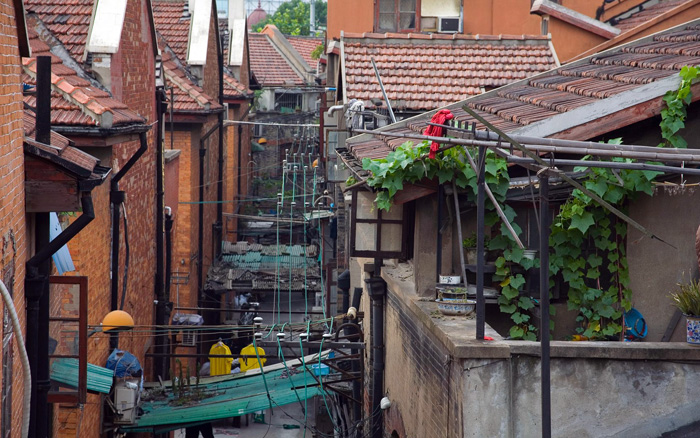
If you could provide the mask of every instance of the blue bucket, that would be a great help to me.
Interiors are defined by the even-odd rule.
[[[625,333],[626,337],[630,337],[634,339],[642,339],[646,337],[647,333],[647,325],[644,318],[640,312],[636,308],[631,308],[630,310],[624,313],[624,319]]]

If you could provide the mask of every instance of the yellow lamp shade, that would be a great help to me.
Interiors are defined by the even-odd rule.
[[[131,315],[124,311],[120,310],[114,310],[107,314],[104,318],[101,324],[101,328],[104,333],[111,330],[120,330],[120,331],[133,329],[134,325],[134,321]]]

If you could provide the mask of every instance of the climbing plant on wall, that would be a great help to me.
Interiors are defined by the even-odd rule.
[[[397,191],[403,189],[404,183],[436,178],[440,184],[454,181],[457,186],[465,190],[469,202],[476,202],[477,180],[475,173],[464,155],[464,148],[453,148],[445,150],[432,159],[428,158],[430,147],[429,142],[422,142],[415,146],[410,141],[403,144],[383,159],[363,159],[363,168],[373,173],[367,180],[368,185],[378,190],[375,201],[378,209],[388,210]],[[522,272],[534,266],[538,266],[538,261],[524,258],[522,250],[518,248],[508,230],[500,221],[493,204],[486,202],[485,225],[496,230],[496,235],[490,239],[488,249],[502,251],[496,262],[497,269],[493,280],[500,282],[502,288],[499,303],[501,310],[509,315],[514,324],[509,333],[512,338],[535,340],[537,329],[531,322],[529,312],[535,305],[531,298],[520,294],[520,288],[526,283]],[[486,154],[485,179],[498,203],[502,206],[503,211],[517,233],[522,232],[514,221],[516,215],[515,210],[504,202],[510,181],[505,160],[489,150]],[[477,151],[467,148],[473,158]]]
[[[620,322],[622,309],[629,310],[631,306],[631,291],[629,287],[629,274],[625,248],[627,231],[627,224],[619,220],[599,204],[578,190],[574,190],[569,198],[561,207],[552,224],[550,239],[550,269],[552,276],[560,274],[568,290],[567,308],[577,311],[578,333],[589,338],[603,338],[619,334],[622,329]],[[641,193],[652,194],[653,188],[652,181],[660,173],[648,171],[590,168],[582,184],[609,203],[621,209]],[[609,143],[620,144],[622,139],[615,139]],[[619,162],[631,160],[615,158]],[[587,169],[582,167],[574,170],[583,171]]]
[[[678,89],[667,92],[664,97],[666,107],[661,113],[662,120],[660,124],[662,137],[664,140],[659,146],[666,147],[687,148],[687,141],[679,135],[679,131],[685,127],[685,122],[687,115],[687,106],[691,101],[691,84],[698,78],[700,71],[700,67],[688,66],[684,66],[679,73],[681,80]]]
[[[566,202],[561,206],[552,223],[550,239],[550,290],[554,285],[554,277],[559,275],[567,292],[567,307],[577,312],[578,333],[593,339],[609,338],[622,332],[621,318],[622,310],[630,310],[632,293],[629,287],[629,272],[626,254],[627,225],[579,190],[574,190]],[[378,208],[388,210],[397,191],[402,189],[404,183],[437,178],[440,184],[454,180],[457,186],[466,190],[469,200],[475,202],[477,186],[476,176],[463,155],[463,148],[451,148],[439,153],[435,159],[428,159],[429,143],[423,142],[414,147],[412,142],[406,142],[384,159],[363,159],[363,168],[372,172],[366,183],[377,190],[376,203]],[[489,250],[502,250],[502,254],[496,261],[495,280],[500,282],[501,292],[498,302],[502,312],[509,315],[513,323],[509,332],[510,338],[536,340],[537,328],[532,324],[529,312],[535,305],[533,299],[519,293],[526,280],[520,272],[539,266],[539,260],[530,260],[523,257],[523,251],[516,246],[504,225],[500,225],[499,233],[489,241]],[[652,195],[653,181],[659,172],[622,169],[618,170],[580,167],[575,171],[588,171],[581,183],[610,204],[622,210],[641,193]],[[691,102],[691,86],[700,75],[700,67],[685,67],[680,71],[681,82],[677,90],[668,91],[664,98],[667,106],[662,112],[660,125],[664,141],[658,146],[687,147],[687,143],[678,133],[685,125],[687,105]],[[510,181],[505,160],[488,151],[486,161],[486,181],[507,217],[519,234],[520,230],[514,222],[517,213],[504,202]],[[486,225],[493,229],[500,221],[491,204],[487,202]],[[613,161],[625,162],[630,160],[613,157]],[[609,143],[620,144],[622,139],[614,139]]]

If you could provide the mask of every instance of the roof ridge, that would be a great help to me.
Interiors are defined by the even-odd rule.
[[[393,39],[409,41],[414,40],[453,41],[453,40],[476,41],[528,41],[532,40],[539,41],[550,41],[551,35],[521,34],[479,34],[439,33],[409,33],[405,34],[401,33],[383,33],[365,32],[361,33],[349,32],[343,32],[343,39],[347,41],[349,39],[373,39],[382,40]]]
[[[197,88],[201,88],[197,85],[193,83],[189,86],[176,74],[164,64],[164,71],[166,78],[178,86],[179,89],[184,92],[202,107],[206,110],[211,110],[213,99],[202,90],[201,93]]]
[[[97,101],[95,97],[91,97],[84,92],[81,87],[76,87],[70,84],[64,77],[51,73],[51,78],[52,90],[60,94],[63,98],[77,106],[84,113],[92,118],[100,126],[104,128],[112,128],[114,111],[110,108],[106,107]],[[29,76],[36,80],[37,76],[37,61],[35,57],[22,59],[23,69]]]

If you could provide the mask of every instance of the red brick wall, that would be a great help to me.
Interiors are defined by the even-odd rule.
[[[148,149],[120,182],[120,190],[125,190],[130,253],[128,283],[124,310],[131,314],[137,325],[152,325],[154,321],[155,217],[155,128],[148,133]],[[115,98],[123,102],[146,119],[146,124],[155,121],[155,64],[147,1],[128,1],[119,52],[112,57],[112,89]],[[68,244],[75,259],[78,274],[89,276],[89,324],[97,324],[110,309],[110,266],[111,219],[109,201],[109,180],[93,191],[96,219]],[[57,415],[59,420],[54,426],[59,437],[75,436],[76,419],[80,418],[80,436],[100,436],[101,405],[99,396],[90,395],[82,415],[76,415],[77,410],[62,407]],[[152,338],[140,330],[120,335],[119,347],[136,355],[145,369],[146,375],[150,375],[150,361],[145,361],[145,353],[152,345]],[[116,174],[140,146],[137,139],[111,146],[111,163],[102,162],[113,167],[112,175]],[[109,353],[108,336],[99,334],[90,338],[88,356],[90,362],[103,366]],[[120,260],[119,281],[121,301],[125,255],[124,244],[124,230],[122,221],[120,237]]]
[[[191,259],[193,249],[196,253],[196,239],[193,248],[191,230],[197,215],[197,206],[189,203],[196,200],[197,194],[196,184],[198,185],[197,179],[192,179],[192,166],[193,152],[192,143],[193,133],[188,130],[173,130],[173,148],[180,150],[179,161],[178,206],[177,213],[174,217],[174,224],[172,233],[173,239],[172,269],[173,275],[183,277],[189,275],[188,284],[175,284],[175,278],[171,287],[171,301],[184,307],[191,307],[192,284],[197,285],[194,276],[196,269],[196,264]],[[168,126],[165,135],[166,146],[170,144],[171,133]],[[198,160],[198,153],[195,147],[194,152],[194,158]],[[194,302],[196,303],[196,292]]]
[[[14,6],[10,0],[0,0],[0,59],[2,59],[3,73],[0,77],[0,187],[2,194],[0,201],[0,274],[11,271],[11,267],[14,263],[14,282],[5,286],[13,288],[15,306],[24,332],[26,316],[24,294],[24,271],[27,254],[26,216],[24,210],[23,128],[23,108],[21,90],[20,63]],[[16,353],[17,340],[15,335],[13,339],[13,357],[12,406],[12,437],[19,437],[21,429],[23,386],[23,374],[19,357]],[[4,304],[0,303],[0,308],[4,312]],[[3,363],[9,358],[2,357]],[[3,376],[0,372],[0,385]]]

